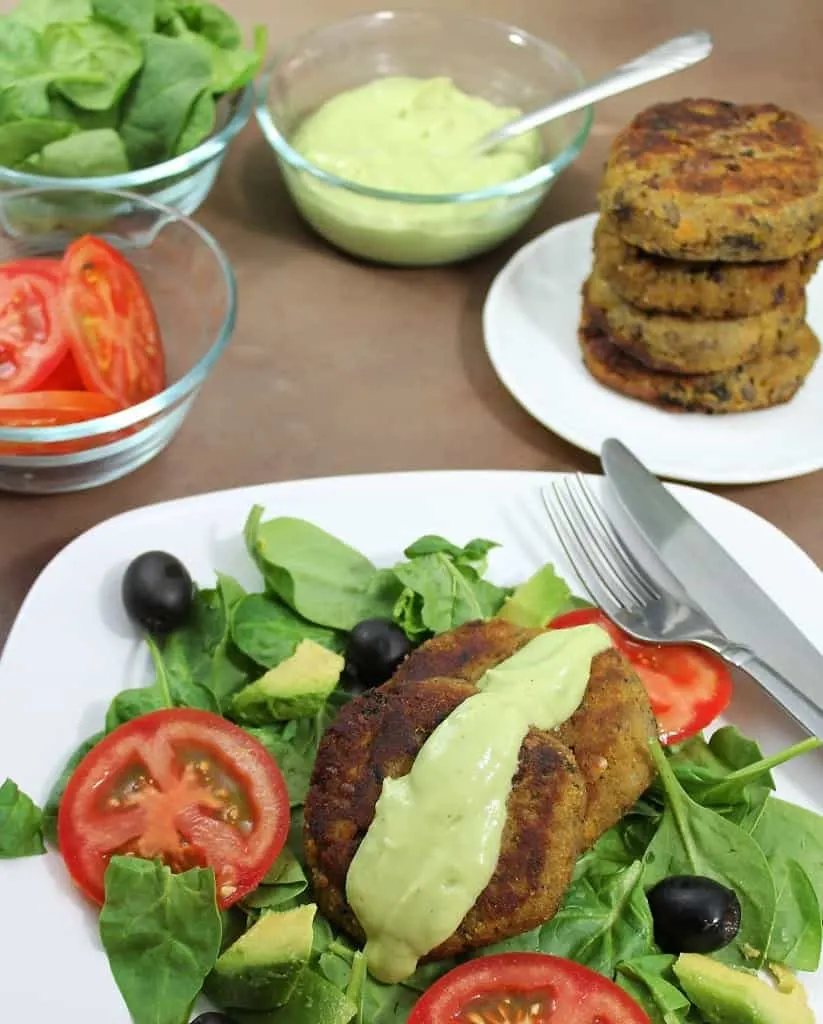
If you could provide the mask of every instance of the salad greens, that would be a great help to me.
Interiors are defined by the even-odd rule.
[[[812,739],[771,757],[729,725],[667,749],[653,746],[659,777],[629,812],[578,859],[574,879],[556,916],[541,927],[471,954],[476,957],[503,951],[540,951],[570,957],[614,979],[642,1005],[654,1024],[700,1024],[702,1016],[691,1004],[671,967],[675,959],[657,950],[646,890],[669,874],[698,874],[714,878],[735,891],[742,906],[742,926],[736,942],[716,956],[747,966],[777,962],[799,971],[818,969],[823,925],[823,818],[775,798],[772,769],[820,744]],[[484,578],[495,543],[478,537],[462,546],[430,534],[406,547],[403,562],[380,569],[359,552],[314,525],[289,517],[264,521],[261,507],[252,509],[243,535],[263,580],[261,592],[249,593],[233,578],[218,573],[214,587],[197,591],[188,623],[160,640],[147,638],[155,673],[151,684],[117,694],[106,714],[105,731],[158,707],[201,707],[232,718],[232,694],[290,656],[303,638],[343,652],[348,631],[364,617],[387,617],[403,628],[413,645],[472,619],[499,614],[521,625],[541,625],[583,603],[547,565],[515,589],[497,586]],[[354,695],[340,684],[317,715],[246,728],[274,756],[285,778],[293,815],[288,845],[259,887],[222,916],[216,908],[213,872],[197,869],[175,876],[158,863],[116,856],[108,869],[100,928],[115,979],[137,1024],[182,1024],[218,955],[264,912],[288,909],[312,900],[302,858],[302,809],[320,739],[342,705]],[[318,914],[314,921],[314,944],[306,981],[295,988],[295,1001],[329,991],[357,1024],[402,1024],[422,991],[455,962],[427,963],[401,985],[383,985],[367,975],[363,956],[346,936]],[[0,857],[43,852],[42,832],[53,842],[58,805],[71,770],[105,733],[97,733],[77,750],[52,790],[43,814],[9,780],[0,789]],[[157,4],[155,17],[177,15],[215,44],[237,38],[212,6],[165,0]],[[290,1004],[283,1009],[234,1016],[260,1024],[277,1024],[288,1019]],[[26,3],[30,18],[43,17],[55,0]],[[137,25],[149,8],[122,0]]]
[[[10,14],[0,16],[0,165],[17,170],[61,177],[95,176],[121,173],[158,163],[195,148],[217,128],[219,98],[231,95],[255,78],[268,44],[264,28],[255,28],[253,48],[245,48],[239,27],[228,13],[206,0],[23,0]]]
[[[100,915],[100,935],[113,975],[136,1024],[178,1024],[185,1020],[220,952],[222,925],[217,905],[214,871],[196,868],[177,874],[158,862],[134,857],[113,857],[105,875],[106,901]]]
[[[43,833],[43,813],[26,794],[21,791],[11,779],[6,779],[0,787],[0,859],[31,856],[45,853]]]

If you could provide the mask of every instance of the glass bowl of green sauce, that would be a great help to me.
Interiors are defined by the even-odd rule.
[[[515,27],[477,17],[444,12],[403,10],[360,15],[313,30],[283,47],[269,63],[257,83],[256,115],[264,133],[275,152],[287,187],[301,216],[332,245],[359,257],[390,265],[423,266],[457,262],[491,249],[519,230],[536,211],[556,178],[580,153],[592,124],[592,108],[580,111],[478,156],[473,145],[495,128],[584,84],[579,68],[558,48]]]

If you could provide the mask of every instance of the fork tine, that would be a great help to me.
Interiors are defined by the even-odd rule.
[[[633,607],[641,603],[602,548],[593,525],[589,520],[581,502],[575,494],[572,481],[568,478],[555,484],[555,493],[569,523],[573,528],[580,547],[583,551],[589,564],[603,586],[607,588],[621,608]]]
[[[583,475],[578,473],[576,479],[579,490],[585,500],[592,515],[597,521],[602,531],[604,541],[612,552],[616,563],[615,567],[619,566],[621,577],[626,583],[626,576],[638,591],[640,600],[654,600],[660,598],[660,590],[629,549],[609,519],[599,499],[594,495],[592,487]]]
[[[553,487],[554,495],[546,488],[540,489],[546,512],[558,538],[572,566],[575,570],[593,602],[611,616],[620,610],[621,601],[611,590],[600,575],[581,541],[575,526],[562,503],[558,494],[557,483]]]

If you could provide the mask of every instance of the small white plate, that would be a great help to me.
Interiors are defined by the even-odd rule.
[[[734,484],[765,482],[799,476],[823,468],[823,356],[793,401],[771,410],[714,416],[668,412],[612,392],[593,379],[582,364],[577,338],[581,286],[590,272],[592,239],[596,213],[556,226],[521,249],[498,274],[488,294],[484,310],[484,329],[487,353],[500,380],[518,402],[545,427],[580,448],[598,455],[604,439],[617,435],[655,475],[699,483]],[[812,328],[823,338],[823,273],[818,273],[808,288],[808,320]]]
[[[150,673],[145,646],[122,610],[120,584],[125,565],[140,552],[157,548],[176,552],[200,583],[209,586],[217,569],[234,575],[247,587],[260,586],[259,576],[244,548],[241,529],[252,504],[260,503],[269,514],[305,517],[368,554],[378,565],[392,565],[411,541],[424,533],[439,533],[460,544],[480,535],[502,543],[491,553],[489,577],[503,584],[516,584],[548,560],[571,582],[575,578],[548,524],[539,489],[557,478],[549,473],[447,472],[394,474],[288,482],[203,495],[131,511],[100,524],[68,545],[45,569],[26,598],[0,659],[0,781],[8,776],[41,805],[72,750],[101,727],[107,705],[118,690],[146,682]],[[97,914],[72,887],[59,855],[50,851],[46,856],[0,862],[2,925],[0,929],[0,1021],[13,1024],[128,1024],[129,1017],[111,974],[97,934]],[[808,557],[775,527],[733,502],[691,488],[673,487],[673,493],[823,651],[823,576]],[[727,717],[771,753],[804,737],[757,687],[740,680]],[[776,771],[777,792],[784,798],[823,814],[823,754],[815,752]],[[816,1019],[823,1021],[823,971],[803,976]]]

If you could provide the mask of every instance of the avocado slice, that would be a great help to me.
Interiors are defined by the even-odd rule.
[[[300,974],[288,1003],[282,1007],[261,1013],[240,1011],[233,1008],[229,1011],[238,1024],[349,1024],[357,1013],[357,1008],[353,1002],[330,982],[308,967]]]
[[[267,1010],[281,1006],[290,999],[300,976],[307,966],[313,944],[313,922],[317,909],[314,904],[306,904],[286,911],[266,913],[219,957],[213,970],[207,978],[203,988],[210,999],[223,1006],[254,1010]]]
[[[814,1024],[814,1017],[808,1004],[803,986],[789,970],[778,965],[770,965],[769,970],[774,976],[777,985],[772,985],[756,975],[730,967],[706,956],[695,954],[681,954],[672,967],[686,995],[710,1024]]]
[[[265,725],[271,722],[310,717],[319,712],[338,682],[344,667],[344,658],[310,639],[303,639],[296,648],[294,654],[239,691],[231,702],[231,715],[240,722],[250,725]]]

